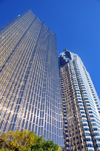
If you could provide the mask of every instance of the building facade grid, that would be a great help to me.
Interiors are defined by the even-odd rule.
[[[9,23],[3,27],[0,31],[1,36],[0,69],[0,77],[1,75],[0,84],[1,84],[0,89],[0,134],[5,133],[10,130],[16,131],[19,130],[23,131],[24,129],[35,132],[35,134],[40,136],[43,135],[44,139],[49,140],[47,139],[53,140],[63,148],[63,132],[62,111],[60,89],[59,75],[58,62],[56,40],[56,36],[50,29],[46,27],[44,23],[41,22],[30,10],[19,16]]]
[[[62,97],[62,103],[63,117],[64,133],[64,137],[65,147],[66,151],[75,151],[79,150],[86,151],[99,151],[100,149],[100,104],[99,99],[96,92],[91,79],[88,72],[87,73],[86,69],[78,55],[74,54],[67,50],[64,50],[64,52],[60,54],[59,60],[60,76],[61,93]]]

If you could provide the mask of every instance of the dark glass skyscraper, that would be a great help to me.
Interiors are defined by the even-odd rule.
[[[52,140],[63,147],[63,134],[62,111],[60,90],[59,76],[58,61],[57,53],[56,36],[50,29],[46,27],[44,23],[42,22],[29,10],[23,14],[17,17],[6,25],[0,29],[0,36],[1,34],[0,41],[0,81],[0,134],[5,133],[10,130],[16,131],[18,130],[22,130],[26,129],[30,131],[34,131],[36,135],[43,135],[44,139],[48,139]]]
[[[62,101],[63,117],[64,131],[64,135],[65,147],[66,151],[100,151],[100,102],[94,87],[91,79],[88,72],[87,71],[80,58],[76,54],[69,52],[71,51],[64,50],[64,52],[60,54],[59,60],[60,66],[60,79],[61,89]]]

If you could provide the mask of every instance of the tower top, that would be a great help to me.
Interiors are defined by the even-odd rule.
[[[64,49],[63,52],[68,51],[67,49]]]

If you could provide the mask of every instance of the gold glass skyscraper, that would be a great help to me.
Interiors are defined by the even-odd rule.
[[[16,18],[0,29],[0,36],[1,34],[0,41],[0,134],[5,133],[10,130],[16,131],[18,130],[22,130],[26,129],[30,131],[34,131],[36,135],[43,135],[44,139],[48,139],[52,140],[63,147],[63,132],[62,111],[60,91],[59,73],[58,64],[57,49],[56,40],[56,36],[50,29],[46,27],[44,23],[39,20],[29,9],[28,11],[21,15],[18,15]]]
[[[100,102],[94,87],[91,79],[88,72],[87,71],[80,58],[75,54],[67,50],[63,50],[65,51],[60,54],[59,60],[60,68],[60,80],[61,88],[62,102],[63,116],[64,134],[65,150],[68,151],[100,151]]]

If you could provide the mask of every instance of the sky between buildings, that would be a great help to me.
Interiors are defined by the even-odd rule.
[[[0,27],[4,26],[7,23],[13,19],[20,14],[21,14],[26,11],[26,10],[31,9],[34,14],[37,15],[40,20],[44,22],[46,26],[50,27],[51,30],[57,35],[57,39],[58,55],[66,48],[67,49],[74,53],[78,54],[79,56],[82,60],[85,66],[91,77],[99,97],[100,99],[100,89],[99,91],[100,83],[100,0],[0,0]]]

